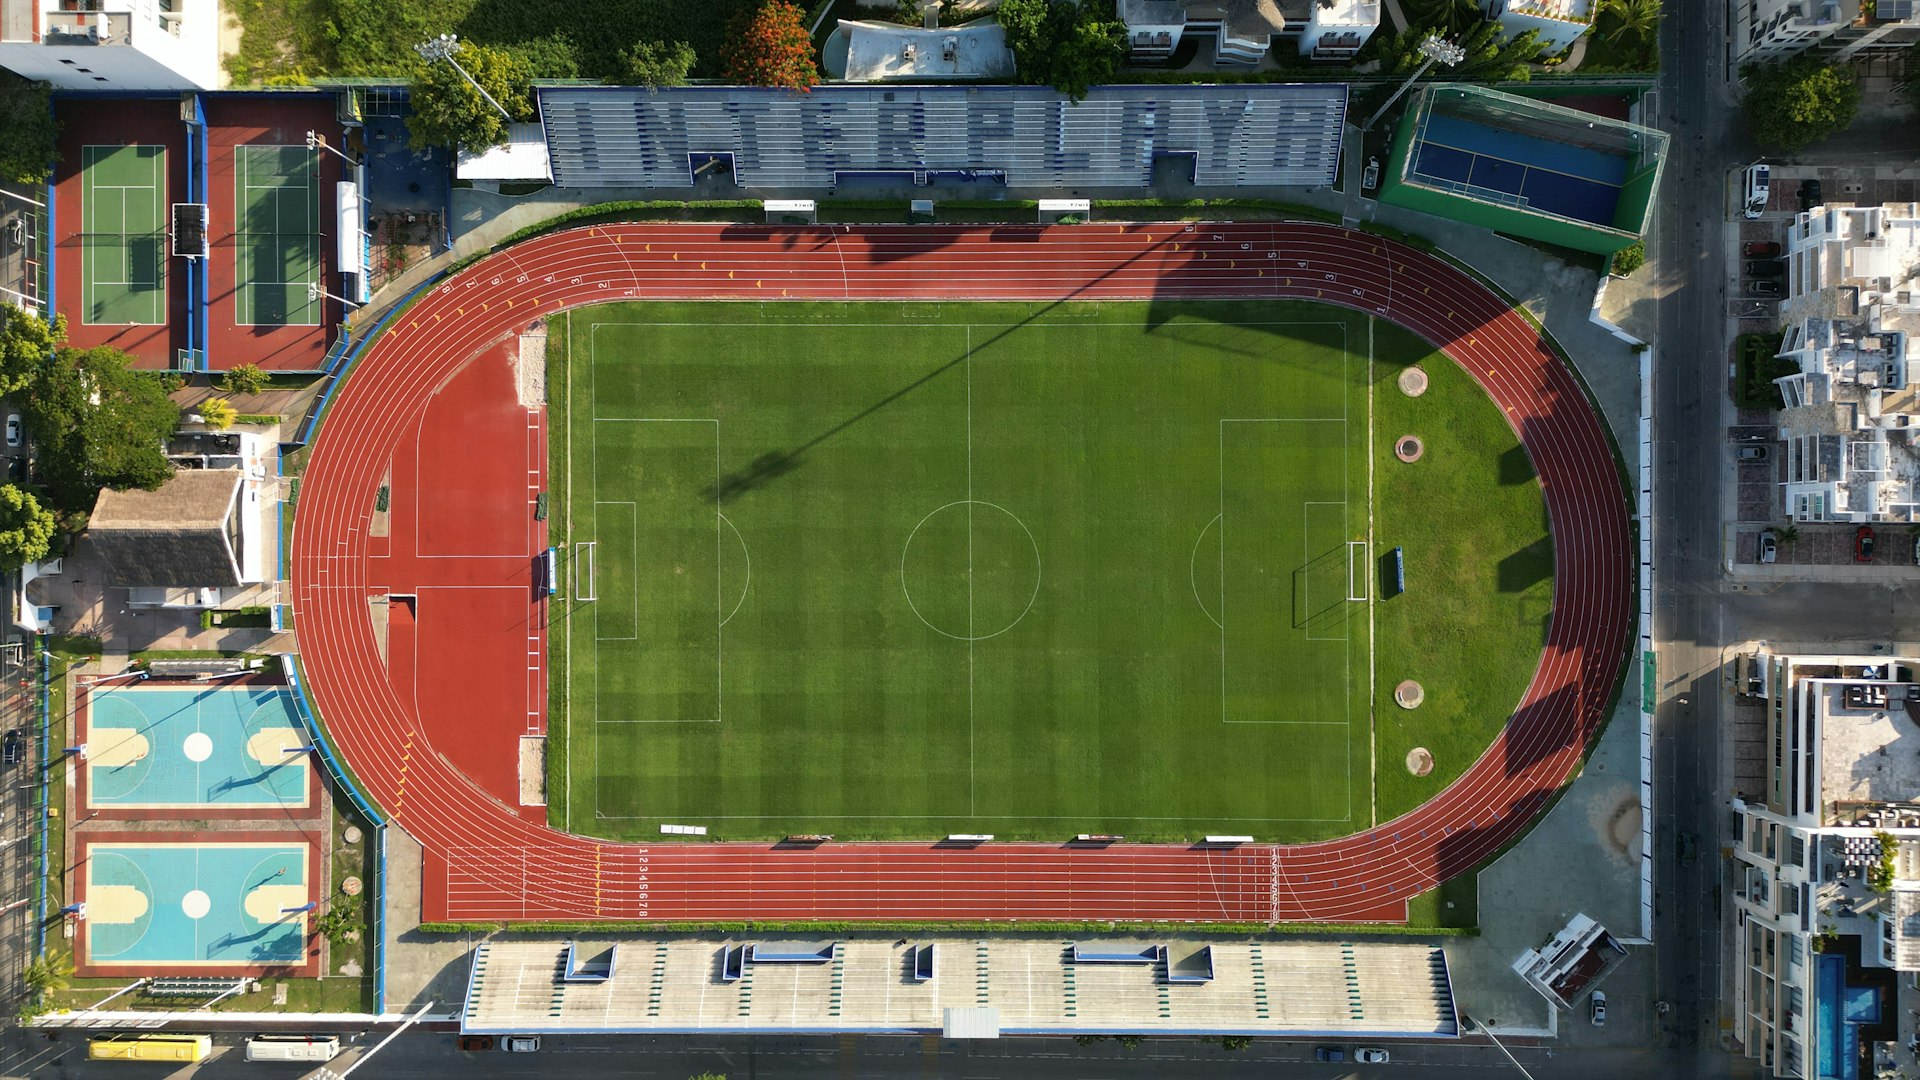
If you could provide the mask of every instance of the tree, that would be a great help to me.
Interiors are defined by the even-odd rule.
[[[430,62],[414,77],[409,94],[413,111],[407,120],[412,148],[419,150],[442,146],[476,153],[507,141],[507,121],[453,65],[457,64],[517,121],[532,118],[530,91],[532,75],[525,61],[504,50],[463,43],[452,60]]]
[[[0,74],[0,179],[23,184],[40,184],[49,178],[58,154],[59,125],[51,107],[51,84],[23,79],[8,72]]]
[[[1611,25],[1607,33],[1608,39],[1616,43],[1648,40],[1657,35],[1663,0],[1601,0],[1600,12],[1610,16]]]
[[[57,529],[53,514],[42,507],[34,495],[12,484],[0,485],[0,569],[11,570],[42,559],[48,554]]]
[[[59,958],[49,955],[41,955],[22,968],[21,979],[35,996],[40,997],[66,988],[73,969],[71,961],[65,958]]]
[[[256,394],[265,390],[270,384],[270,376],[255,364],[247,363],[236,366],[224,373],[217,382],[219,388],[229,394]]]
[[[1788,152],[1796,151],[1851,126],[1862,94],[1850,67],[1844,64],[1828,64],[1810,53],[1773,65],[1750,65],[1741,72],[1748,88],[1742,106],[1749,132],[1763,147]]]
[[[134,371],[126,354],[107,345],[84,350],[61,347],[45,364],[34,393],[23,398],[22,411],[36,441],[38,470],[52,506],[58,510],[89,510],[102,487],[155,489],[172,475],[173,467],[164,454],[164,442],[178,426],[180,409],[168,396],[168,382],[153,374]]]
[[[1026,82],[1052,86],[1077,101],[1084,97],[1091,86],[1111,80],[1125,51],[1126,33],[1124,24],[1115,18],[1112,0],[1084,0],[1078,3],[1051,3],[1047,0],[1003,0],[996,12],[1021,78]]]
[[[806,91],[820,81],[811,39],[804,24],[804,15],[800,8],[787,0],[764,0],[736,16],[721,54],[725,78],[744,85],[787,88]]]
[[[212,429],[223,430],[231,427],[239,414],[229,399],[218,397],[204,399],[196,408],[203,421]]]
[[[0,396],[12,396],[30,387],[65,336],[65,317],[56,315],[51,324],[37,316],[11,305],[0,306]]]
[[[1428,33],[1451,39],[1465,32],[1486,18],[1481,4],[1475,0],[1406,0],[1404,7],[1410,23],[1409,33]]]
[[[1504,37],[1500,24],[1482,20],[1454,40],[1464,53],[1462,62],[1443,72],[1430,71],[1430,77],[1456,81],[1527,81],[1531,73],[1529,66],[1544,53],[1546,46],[1540,41],[1536,32],[1529,30],[1509,39]],[[1381,73],[1402,77],[1412,74],[1426,59],[1417,51],[1424,35],[1407,33],[1399,35],[1383,52]]]
[[[621,84],[656,88],[685,85],[691,69],[698,60],[694,49],[684,41],[661,42],[643,41],[621,52]]]
[[[1793,546],[1799,538],[1798,526],[1788,523],[1775,529],[1776,541],[1781,548],[1787,548]]]

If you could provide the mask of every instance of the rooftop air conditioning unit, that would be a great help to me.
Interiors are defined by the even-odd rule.
[[[943,39],[942,46],[942,60],[949,63],[957,61],[958,43],[957,36],[950,36]]]
[[[916,51],[914,45],[910,42],[903,44],[901,55],[901,59],[906,62],[910,62],[914,60]]]

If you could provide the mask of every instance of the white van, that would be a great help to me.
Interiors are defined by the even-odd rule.
[[[325,1063],[339,1054],[339,1039],[334,1036],[262,1035],[248,1039],[245,1046],[245,1059],[250,1062],[259,1061],[284,1062],[306,1062]]]
[[[1766,210],[1770,195],[1770,166],[1763,164],[1755,164],[1744,169],[1743,184],[1743,204],[1744,216],[1749,219],[1759,219]]]

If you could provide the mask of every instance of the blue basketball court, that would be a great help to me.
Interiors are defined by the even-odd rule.
[[[283,686],[230,684],[170,687],[142,684],[92,687],[88,694],[83,741],[86,747],[85,806],[100,809],[181,808],[298,808],[310,805],[310,762],[288,689]]]
[[[91,843],[85,848],[86,965],[272,966],[302,963],[305,959],[310,849],[305,843],[113,843]]]
[[[1629,168],[1625,156],[1538,138],[1446,115],[1429,114],[1415,138],[1411,179],[1463,194],[1602,226],[1611,226]]]

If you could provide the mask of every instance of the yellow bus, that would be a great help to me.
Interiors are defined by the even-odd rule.
[[[120,1034],[94,1037],[89,1041],[88,1060],[148,1061],[155,1062],[201,1062],[211,1053],[211,1036],[203,1034]]]

